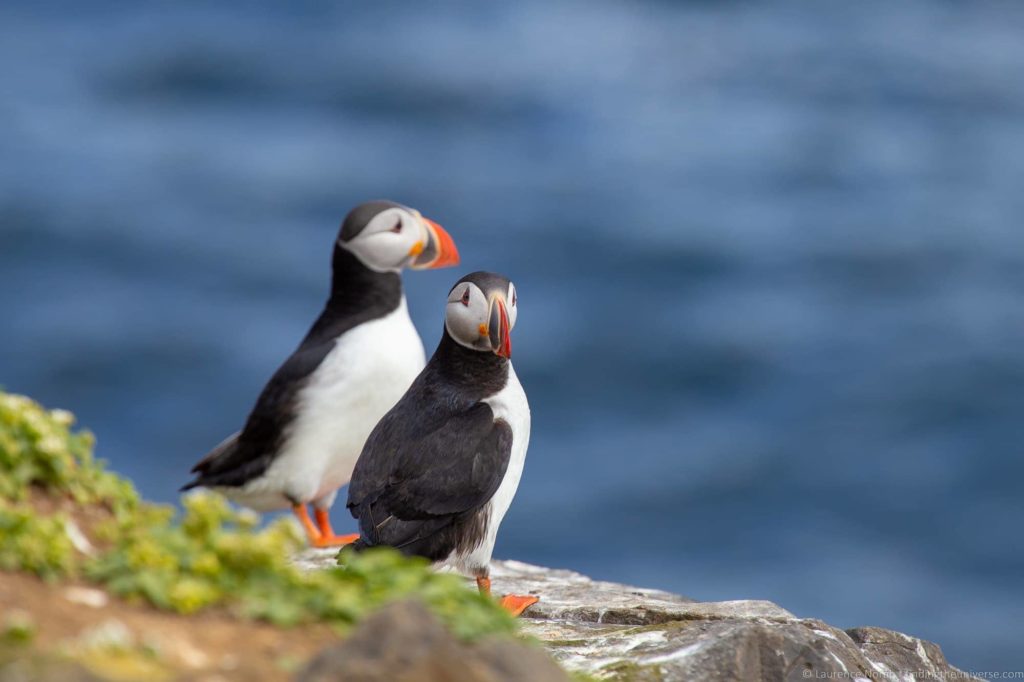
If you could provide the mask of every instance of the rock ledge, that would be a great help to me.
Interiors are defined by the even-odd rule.
[[[771,602],[751,600],[700,602],[666,592],[592,580],[573,571],[543,568],[515,561],[495,561],[491,572],[496,591],[540,595],[542,599],[523,615],[523,631],[542,641],[555,659],[567,669],[601,677],[641,680],[679,680],[688,679],[783,680],[834,679],[898,681],[972,679],[949,664],[936,644],[892,631],[871,627],[842,630],[815,619],[800,618]],[[308,569],[334,565],[334,550],[307,550],[295,562]]]

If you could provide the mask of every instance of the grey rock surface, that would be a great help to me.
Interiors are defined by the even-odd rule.
[[[542,641],[553,657],[566,668],[602,678],[636,680],[810,680],[837,679],[902,682],[967,679],[966,675],[949,664],[937,645],[896,632],[870,627],[841,630],[818,620],[801,618],[770,602],[751,600],[701,602],[665,592],[593,580],[571,571],[538,567],[514,561],[495,561],[491,570],[495,593],[536,594],[542,601],[525,611],[522,622],[524,632]],[[333,550],[309,550],[296,560],[308,569],[335,565]]]
[[[343,642],[319,653],[298,676],[298,682],[428,682],[432,681],[473,682],[569,682],[568,676],[541,648],[508,638],[486,638],[474,644],[466,644],[458,640],[418,601],[406,601],[390,604],[364,621]]]

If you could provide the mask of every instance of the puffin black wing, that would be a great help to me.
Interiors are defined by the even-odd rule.
[[[265,472],[282,444],[285,428],[294,417],[296,395],[333,346],[331,338],[323,342],[308,338],[285,362],[275,373],[261,393],[242,430],[216,447],[190,470],[197,475],[195,479],[184,486],[182,491],[199,486],[240,486]]]
[[[512,441],[512,429],[502,420],[495,421],[493,411],[486,403],[477,403],[465,411],[449,415],[423,434],[415,436],[402,426],[403,406],[401,401],[378,425],[370,436],[356,465],[349,491],[348,507],[359,523],[361,537],[355,549],[385,545],[434,560],[444,559],[460,541],[469,541],[483,530],[486,521],[480,513],[499,487],[509,463]]]

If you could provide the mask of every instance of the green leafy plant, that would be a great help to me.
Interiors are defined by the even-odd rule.
[[[130,482],[104,469],[104,463],[93,459],[92,453],[95,439],[87,430],[71,431],[75,416],[64,410],[47,411],[29,398],[0,391],[0,500],[23,501],[33,486],[64,492],[80,504],[106,503],[118,509],[129,508],[138,503],[138,496]]]
[[[0,501],[0,570],[17,570],[31,572],[49,580],[55,579],[72,571],[75,559],[73,546],[67,534],[64,520],[60,517],[38,517],[32,509],[25,506],[10,506]]]

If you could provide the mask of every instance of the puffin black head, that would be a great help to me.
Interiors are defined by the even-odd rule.
[[[417,269],[436,268],[456,265],[459,261],[459,254],[451,237],[440,225],[422,216],[417,210],[389,201],[370,201],[355,207],[343,220],[336,246],[353,254],[363,265],[377,272],[397,272],[406,267]]]
[[[465,276],[456,283],[450,292],[446,308],[445,328],[450,336],[462,346],[479,351],[489,351],[508,359],[511,354],[510,333],[515,324],[517,315],[517,296],[514,284],[508,278],[495,273],[480,271]]]

